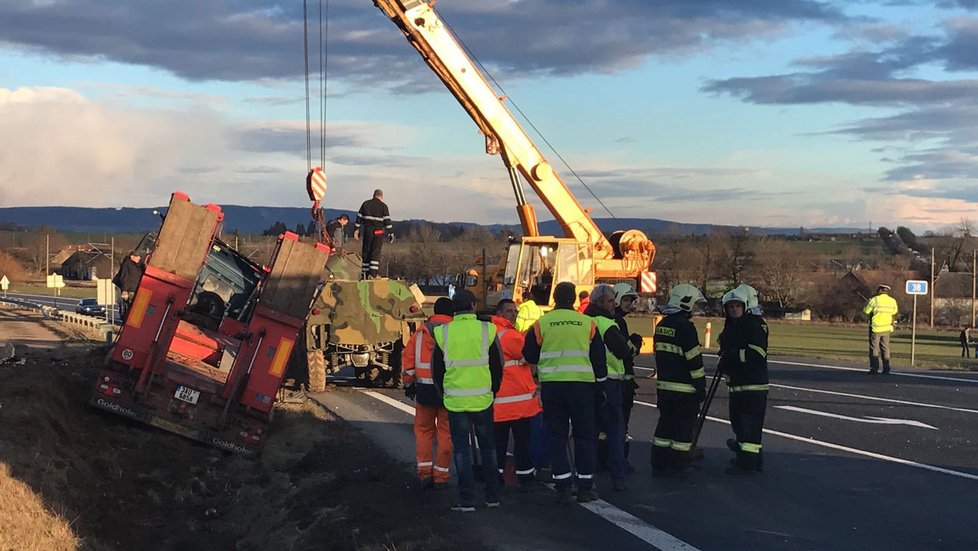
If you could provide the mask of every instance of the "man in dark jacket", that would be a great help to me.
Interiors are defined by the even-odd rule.
[[[725,324],[718,341],[720,349],[720,366],[727,378],[729,389],[729,415],[735,438],[727,440],[727,446],[737,454],[727,471],[732,474],[749,473],[762,470],[763,464],[761,440],[765,415],[768,390],[767,354],[768,338],[768,328],[761,316],[754,313],[755,307],[749,294],[738,288],[728,292],[723,296],[722,301],[726,316]]]
[[[632,286],[626,283],[619,283],[614,286],[615,292],[615,320],[622,335],[628,339],[632,351],[624,360],[625,375],[622,384],[622,401],[625,435],[624,455],[626,459],[626,467],[631,468],[627,461],[629,455],[631,438],[628,434],[630,415],[634,405],[634,399],[638,385],[635,380],[634,359],[640,352],[643,344],[643,339],[638,333],[630,333],[626,318],[633,310],[635,300],[639,298],[637,293]]]
[[[696,303],[704,300],[700,291],[692,285],[680,284],[671,289],[668,304],[659,308],[665,316],[658,324],[655,331],[655,358],[658,376],[657,381],[657,406],[660,415],[654,434],[651,462],[653,475],[688,471],[690,467],[690,450],[700,403],[705,399],[705,374],[697,330],[691,320]]]
[[[326,224],[326,230],[327,234],[331,240],[335,250],[342,252],[346,241],[345,227],[349,221],[349,216],[345,214],[343,214]]]
[[[358,211],[354,229],[354,238],[362,238],[362,265],[361,270],[363,279],[380,277],[380,261],[383,242],[387,238],[392,244],[394,240],[393,228],[387,206],[383,201],[383,191],[379,189],[374,191],[373,198],[364,202]]]
[[[144,268],[141,262],[141,256],[138,251],[132,250],[121,263],[118,272],[113,278],[112,282],[120,289],[120,297],[118,303],[120,318],[124,321],[137,290],[143,273]]]

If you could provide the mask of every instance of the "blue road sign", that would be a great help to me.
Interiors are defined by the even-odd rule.
[[[907,280],[906,283],[906,294],[913,295],[924,295],[928,294],[928,282],[925,280]]]

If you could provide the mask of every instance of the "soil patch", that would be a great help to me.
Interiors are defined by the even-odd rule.
[[[459,519],[418,498],[410,474],[375,447],[354,428],[313,403],[280,405],[262,456],[254,460],[240,457],[88,407],[87,402],[106,348],[82,350],[27,351],[25,364],[0,367],[0,551],[44,549],[204,549],[213,550],[314,549],[413,550],[484,549],[465,536]]]

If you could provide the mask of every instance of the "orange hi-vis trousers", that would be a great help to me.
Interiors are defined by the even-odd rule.
[[[448,482],[453,451],[447,410],[445,408],[415,404],[416,410],[414,428],[416,443],[416,450],[417,470],[419,478],[423,480],[433,478],[434,482]],[[437,451],[436,456],[433,460],[433,449],[437,437]]]

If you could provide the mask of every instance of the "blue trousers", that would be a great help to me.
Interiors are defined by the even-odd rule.
[[[475,506],[475,482],[472,467],[472,454],[469,440],[471,427],[475,434],[480,451],[482,468],[486,486],[485,491],[486,502],[498,501],[499,484],[494,443],[493,410],[491,406],[485,410],[478,412],[448,412],[453,448],[453,455],[458,481],[459,505]]]
[[[572,484],[573,472],[568,455],[568,445],[570,434],[570,425],[573,425],[574,449],[574,462],[577,473],[577,484],[579,489],[586,490],[592,488],[596,459],[596,427],[594,393],[594,383],[572,382],[545,382],[541,384],[544,419],[549,439],[553,479],[558,491],[567,488]]]

